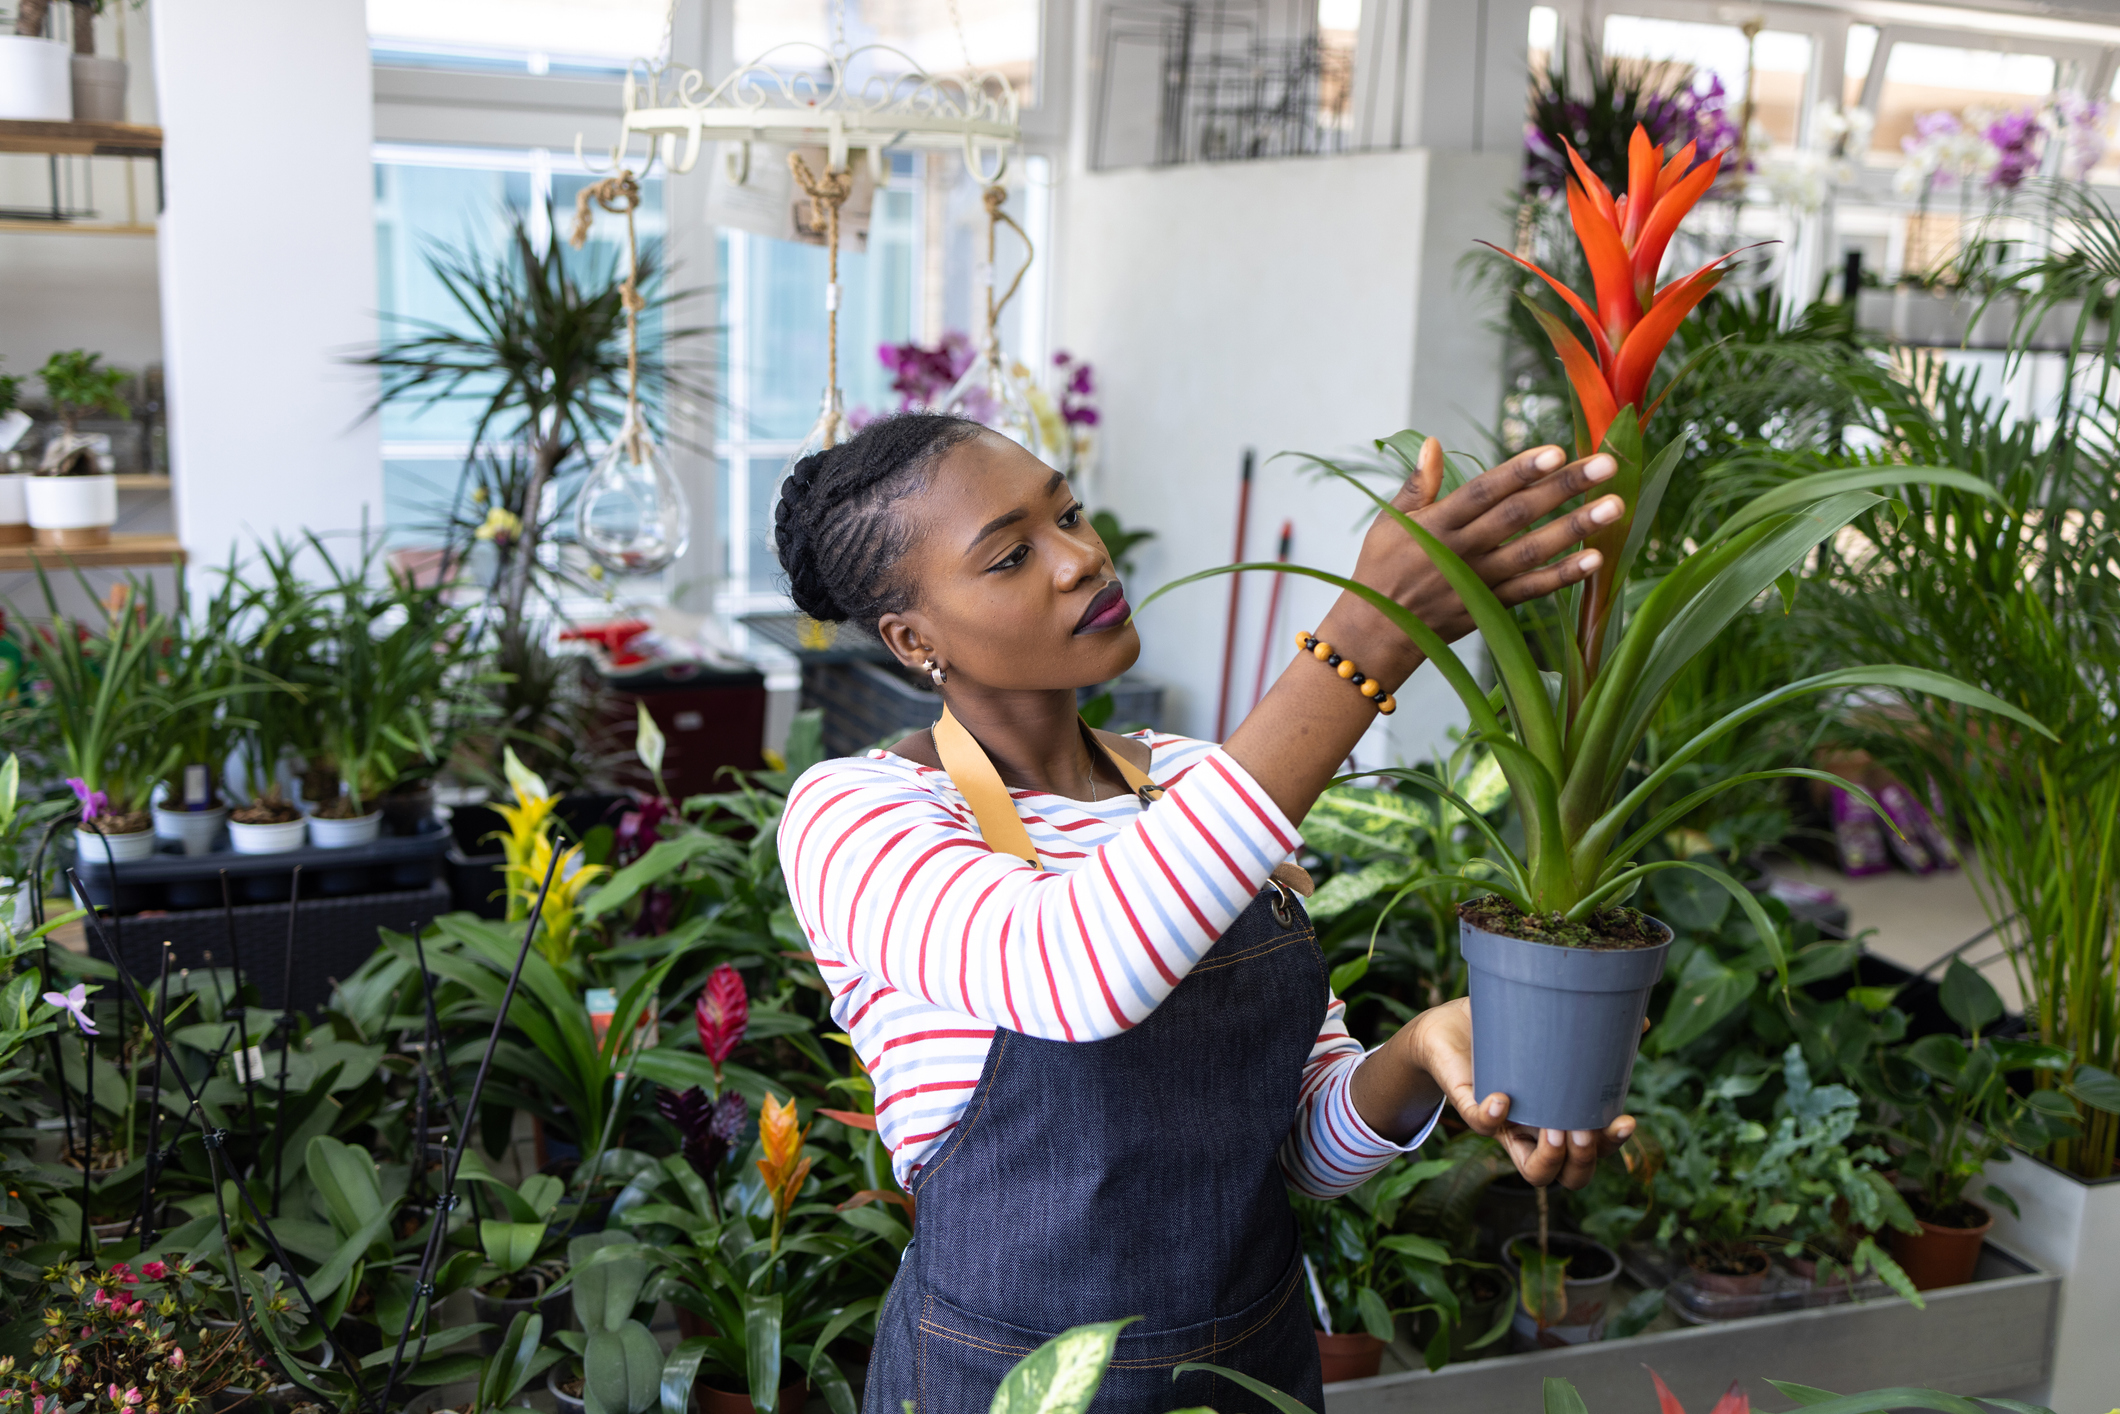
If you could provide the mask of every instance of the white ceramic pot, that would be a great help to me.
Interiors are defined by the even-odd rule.
[[[378,838],[382,815],[379,809],[351,819],[328,819],[313,814],[308,817],[310,843],[317,848],[348,848],[372,843]]]
[[[115,475],[63,476],[32,475],[25,485],[28,520],[38,543],[62,548],[107,543],[110,529],[119,514]]]
[[[127,65],[124,60],[106,56],[74,54],[70,56],[70,78],[73,122],[125,122],[126,105]]]
[[[306,821],[298,819],[282,823],[251,824],[230,820],[228,826],[232,851],[243,854],[273,854],[293,851],[303,847],[306,834]]]
[[[111,835],[75,828],[77,859],[82,862],[97,864],[135,862],[147,859],[153,854],[156,835],[153,829]]]
[[[0,119],[67,122],[73,119],[70,52],[66,44],[40,37],[0,34]]]
[[[0,473],[0,545],[28,543],[33,533],[28,522],[26,486],[30,476],[26,473]]]
[[[212,853],[219,840],[227,815],[227,806],[218,806],[208,810],[171,810],[156,806],[153,811],[155,836],[159,839],[179,841],[184,855],[202,855]]]

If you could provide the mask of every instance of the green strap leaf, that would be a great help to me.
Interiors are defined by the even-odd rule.
[[[1986,480],[1959,469],[1929,466],[1882,465],[1845,468],[1813,473],[1759,494],[1733,513],[1700,542],[1703,547],[1717,544],[1758,522],[1832,496],[1851,491],[1872,491],[1911,484],[1951,487],[2000,501],[2000,494]]]
[[[1173,1371],[1173,1379],[1192,1371],[1203,1371],[1231,1381],[1270,1403],[1284,1414],[1315,1414],[1314,1410],[1294,1397],[1247,1374],[1222,1366],[1205,1362],[1188,1362],[1177,1365]],[[991,1414],[1002,1414],[998,1409]]]
[[[1579,1393],[1571,1383],[1564,1379],[1550,1376],[1543,1379],[1543,1407],[1546,1414],[1588,1414],[1587,1408]]]
[[[779,1293],[763,1294],[747,1293],[744,1299],[744,1334],[749,1392],[756,1414],[776,1414],[782,1356],[783,1301]]]

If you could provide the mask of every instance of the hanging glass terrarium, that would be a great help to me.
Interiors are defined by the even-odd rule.
[[[577,536],[582,546],[607,569],[620,574],[645,575],[664,570],[684,553],[689,541],[689,505],[665,455],[644,426],[636,408],[629,408],[626,422],[582,488],[577,501]]]
[[[604,569],[620,574],[647,575],[663,571],[685,552],[689,539],[689,504],[665,454],[649,432],[639,404],[639,314],[646,304],[635,285],[639,266],[634,214],[640,199],[639,185],[630,170],[581,189],[571,244],[579,250],[591,226],[591,202],[627,218],[626,276],[620,291],[626,318],[627,360],[626,404],[622,425],[581,490],[577,500],[576,533],[580,543]]]
[[[789,471],[804,458],[842,443],[853,434],[844,411],[844,399],[837,378],[838,314],[840,305],[839,258],[841,209],[854,188],[850,167],[826,165],[822,173],[813,173],[800,152],[789,152],[787,162],[797,184],[809,199],[808,229],[823,240],[827,254],[827,282],[825,288],[825,310],[827,322],[827,358],[826,377],[818,419],[785,466]]]
[[[984,269],[986,311],[984,335],[980,353],[943,400],[940,411],[981,423],[1002,433],[1054,468],[1066,470],[1070,462],[1067,429],[1051,399],[1022,364],[1002,353],[997,320],[1029,269],[1033,252],[1026,232],[1002,210],[1007,191],[997,184],[986,187],[983,200],[990,220]],[[993,280],[998,230],[1003,224],[1014,230],[1025,246],[1025,258],[1005,291],[996,297]]]

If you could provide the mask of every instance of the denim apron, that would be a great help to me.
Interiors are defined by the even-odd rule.
[[[997,1029],[980,1079],[955,1130],[914,1179],[915,1232],[879,1317],[862,1414],[963,1414],[985,1414],[1002,1376],[1045,1341],[1071,1326],[1138,1316],[1122,1333],[1092,1414],[1146,1414],[1205,1405],[1225,1414],[1273,1414],[1269,1405],[1232,1381],[1200,1371],[1173,1378],[1179,1364],[1204,1361],[1241,1371],[1322,1409],[1320,1370],[1296,1231],[1277,1156],[1297,1117],[1302,1070],[1325,1016],[1328,983],[1315,937],[1292,891],[1271,882],[1157,1009],[1124,1035],[1089,1043],[1055,1042]],[[947,714],[934,733],[941,756],[993,848],[1036,860],[1026,833],[985,754]],[[1127,761],[1107,752],[1146,803],[1161,793]]]

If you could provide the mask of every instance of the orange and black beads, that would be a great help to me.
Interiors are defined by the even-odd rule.
[[[1308,631],[1298,631],[1297,638],[1300,648],[1336,670],[1337,674],[1354,686],[1366,697],[1372,699],[1380,715],[1391,715],[1396,709],[1395,698],[1385,693],[1380,682],[1361,673],[1352,661],[1342,657],[1331,646]]]

